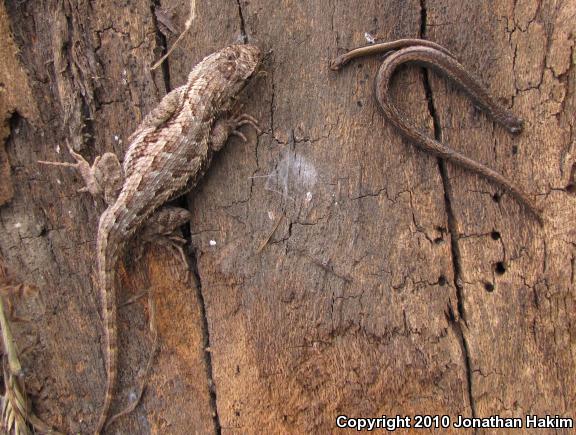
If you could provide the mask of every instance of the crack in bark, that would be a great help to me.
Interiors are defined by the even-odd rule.
[[[183,236],[186,241],[186,245],[191,248],[185,251],[190,267],[200,311],[202,340],[203,354],[210,399],[210,405],[215,435],[221,435],[221,425],[217,405],[217,396],[216,387],[213,378],[213,369],[212,358],[210,350],[211,346],[210,334],[208,320],[206,312],[206,305],[203,290],[202,282],[198,266],[198,253],[192,249],[192,234],[190,225],[183,228]],[[191,204],[187,196],[183,196],[180,206],[189,210],[191,209]]]
[[[194,281],[197,299],[199,303],[202,339],[203,354],[206,372],[206,376],[209,392],[214,432],[217,435],[221,435],[221,425],[217,407],[217,397],[216,388],[213,379],[213,365],[210,350],[210,336],[204,296],[202,290],[202,283],[198,268],[197,253],[190,250],[186,250],[188,260]],[[151,6],[151,13],[156,33],[157,40],[162,48],[162,57],[166,54],[168,49],[167,39],[161,30],[155,13],[155,9],[161,6],[160,0],[153,0]],[[162,75],[166,93],[171,92],[171,86],[169,60],[168,58],[164,60],[161,66]],[[190,227],[183,228],[183,235],[187,242],[187,246],[192,247],[192,236]],[[191,211],[191,204],[186,195],[180,200],[178,200],[180,206]],[[242,23],[242,32],[243,30],[243,20],[241,15]]]
[[[166,36],[162,32],[159,25],[155,10],[161,7],[161,3],[160,0],[153,0],[151,6],[151,14],[156,35],[156,39],[159,44],[157,45],[162,46],[161,57],[167,54],[168,47],[167,49],[168,44]],[[170,59],[166,58],[159,68],[161,68],[163,80],[165,87],[166,94],[171,91],[170,77],[169,64],[169,60]]]
[[[202,281],[199,273],[197,255],[195,252],[190,252],[188,256],[191,267],[192,273],[195,283],[196,292],[199,303],[200,314],[202,322],[202,331],[204,358],[210,398],[210,407],[212,411],[214,429],[215,435],[221,435],[222,430],[217,405],[217,398],[216,387],[213,378],[213,367],[211,353],[209,350],[211,345],[210,338],[208,321],[206,311],[206,306],[204,296],[202,290]],[[192,243],[190,231],[186,231],[185,236],[189,247]]]
[[[462,281],[462,269],[461,254],[458,241],[458,224],[452,206],[452,190],[450,181],[447,170],[446,163],[443,159],[437,158],[438,164],[443,186],[446,211],[450,236],[454,281],[454,285],[456,290],[458,317],[457,319],[450,306],[448,319],[453,325],[461,347],[466,373],[468,397],[472,416],[473,418],[477,416],[473,393],[473,386],[471,361],[468,344],[463,328],[462,323],[466,324],[466,317]],[[428,72],[424,67],[422,70],[422,80],[425,93],[428,104],[428,110],[433,122],[434,136],[436,140],[442,141],[442,131],[439,118],[439,114],[436,110]],[[427,11],[426,0],[420,0],[420,8],[421,15],[419,38],[426,39]]]
[[[274,73],[274,69],[270,68],[271,85],[271,89],[270,110],[269,108],[270,116],[270,128],[271,136],[272,140],[276,140],[275,135],[274,113],[275,111],[275,90]],[[275,64],[275,59],[272,59],[272,64]]]
[[[246,33],[244,15],[243,17],[243,12],[240,0],[235,0],[237,1],[239,18],[240,20],[240,28],[242,40],[243,43],[246,44],[248,43],[248,37]]]

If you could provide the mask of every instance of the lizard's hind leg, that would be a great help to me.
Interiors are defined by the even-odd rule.
[[[141,243],[137,249],[137,255],[141,255],[143,247],[148,244],[152,243],[168,247],[174,250],[178,253],[183,266],[186,273],[184,279],[187,282],[189,278],[189,266],[187,257],[184,251],[186,240],[181,235],[179,228],[189,222],[192,214],[186,209],[172,206],[165,206],[152,215],[141,232]]]

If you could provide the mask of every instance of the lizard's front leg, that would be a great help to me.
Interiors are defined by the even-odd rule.
[[[119,161],[116,155],[109,152],[105,153],[101,156],[96,157],[92,166],[81,155],[77,153],[67,144],[69,152],[77,163],[60,162],[40,161],[38,163],[49,165],[69,167],[77,170],[84,180],[85,186],[78,191],[83,192],[89,192],[94,198],[98,198],[102,197],[108,206],[114,203],[122,187],[124,180],[124,175]]]

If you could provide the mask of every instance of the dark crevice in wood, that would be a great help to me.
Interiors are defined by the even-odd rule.
[[[4,131],[0,132],[0,135],[4,136],[3,141],[0,145],[0,207],[12,200],[14,193],[14,187],[12,177],[12,168],[9,156],[12,150],[14,134],[15,131],[20,128],[23,118],[18,111],[15,110],[11,113],[5,115],[9,116],[7,121],[8,125],[8,132]]]
[[[206,313],[206,309],[205,302],[202,290],[202,286],[199,272],[198,271],[197,257],[195,253],[193,253],[189,256],[193,275],[196,282],[196,290],[198,299],[200,303],[200,308],[202,323],[203,346],[210,398],[210,407],[212,412],[215,435],[221,435],[221,425],[217,405],[217,398],[216,387],[213,378],[213,368],[210,349],[210,338],[208,321]]]
[[[158,44],[162,49],[160,58],[161,57],[167,54],[168,48],[168,43],[166,37],[162,32],[158,23],[158,20],[155,13],[156,8],[160,8],[161,6],[160,0],[153,0],[151,7],[151,14],[156,34],[156,39]],[[162,63],[160,67],[162,72],[162,75],[166,93],[169,93],[171,90],[171,85],[169,64],[169,60],[167,57]]]
[[[572,164],[569,181],[565,189],[568,193],[572,194],[576,194],[576,163]]]
[[[274,120],[275,104],[275,89],[274,72],[274,68],[271,66],[269,69],[270,81],[271,85],[270,106],[270,133],[273,141],[275,138],[275,124]],[[276,63],[272,52],[270,61],[272,66]]]
[[[466,323],[466,315],[463,300],[462,287],[460,284],[462,275],[461,264],[461,256],[458,241],[457,221],[452,206],[452,190],[447,171],[446,162],[442,159],[438,159],[438,164],[443,184],[446,209],[448,221],[448,230],[450,234],[455,287],[457,291],[458,303],[457,305],[459,317]],[[431,86],[428,71],[423,68],[422,73],[423,85],[428,105],[428,110],[433,122],[434,136],[437,141],[442,141],[442,131],[438,114],[436,110]],[[426,23],[426,9],[425,0],[421,0],[421,21],[420,38],[425,39],[426,35],[425,31]]]
[[[15,109],[10,115],[8,119],[9,134],[5,141],[6,150],[8,151],[9,145],[12,145],[13,132],[20,128],[24,119],[22,115]]]
[[[240,29],[243,43],[246,44],[248,43],[248,38],[246,33],[244,15],[243,17],[243,12],[240,0],[237,0],[239,17],[240,21]]]
[[[472,394],[472,370],[468,345],[462,326],[462,319],[457,319],[452,309],[452,305],[449,305],[448,310],[447,319],[449,323],[453,328],[458,340],[464,360],[467,380],[469,401],[471,410],[472,418],[476,418],[477,414],[475,405]],[[475,429],[473,433],[478,433]]]
[[[458,241],[458,226],[452,205],[452,189],[445,161],[439,158],[438,165],[443,185],[446,211],[450,238],[453,270],[454,282],[457,300],[458,319],[457,320],[452,312],[451,318],[460,341],[466,373],[468,398],[471,411],[472,417],[476,417],[476,411],[473,396],[472,370],[468,345],[463,329],[463,323],[466,324],[466,317],[462,284],[462,269],[461,254]],[[438,113],[435,107],[433,95],[428,72],[426,69],[422,69],[422,75],[423,85],[428,105],[428,110],[433,122],[434,136],[437,141],[442,141],[442,130]],[[426,0],[420,0],[420,38],[426,39],[427,13],[427,9]]]
[[[198,267],[197,253],[189,248],[187,255],[199,304],[202,329],[202,339],[203,353],[206,371],[206,375],[210,398],[210,408],[212,412],[214,431],[216,435],[221,435],[222,430],[217,405],[217,398],[216,387],[213,378],[213,368],[210,349],[211,345],[205,300],[203,293],[202,283]],[[190,226],[183,227],[183,235],[187,242],[187,246],[192,247],[192,238]],[[180,206],[189,210],[192,206],[185,195],[181,200]]]

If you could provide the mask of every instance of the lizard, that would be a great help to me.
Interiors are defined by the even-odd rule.
[[[384,115],[403,135],[425,151],[472,171],[504,187],[516,200],[527,208],[536,218],[540,225],[543,225],[543,219],[539,211],[532,201],[522,190],[496,171],[452,149],[440,142],[429,137],[418,129],[413,124],[392,102],[390,96],[391,79],[393,74],[401,64],[412,62],[434,69],[450,79],[463,89],[479,108],[483,110],[497,122],[503,125],[512,134],[520,133],[523,128],[523,120],[496,102],[483,85],[460,64],[449,50],[434,42],[420,39],[401,39],[399,40],[371,45],[354,49],[331,60],[330,65],[331,70],[339,70],[352,59],[384,52],[386,56],[381,65],[374,83],[376,98]]]
[[[220,150],[232,134],[246,141],[246,137],[238,128],[250,124],[259,132],[257,120],[248,114],[233,115],[231,111],[238,95],[256,73],[261,62],[261,51],[254,45],[231,45],[207,56],[192,69],[185,84],[169,92],[143,120],[128,140],[129,144],[122,166],[114,153],[106,153],[96,158],[92,166],[80,155],[68,147],[76,163],[52,162],[39,162],[77,168],[86,185],[82,190],[104,198],[108,208],[100,215],[96,240],[97,276],[101,299],[105,335],[106,369],[106,383],[105,396],[95,431],[98,435],[105,427],[114,392],[117,373],[116,269],[120,260],[139,230],[147,241],[158,235],[174,240],[170,233],[190,219],[189,211],[173,207],[163,207],[166,202],[191,190],[208,169],[214,153]]]

